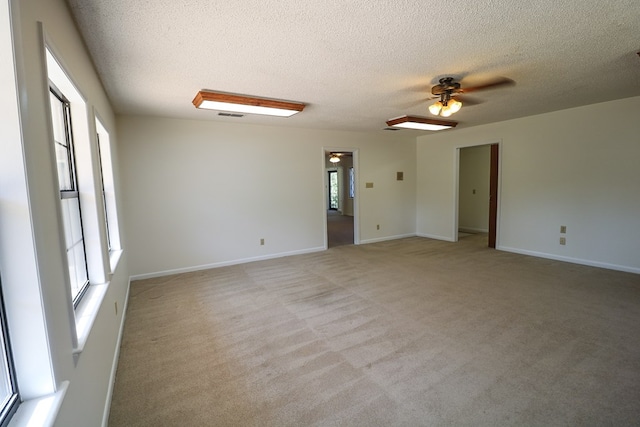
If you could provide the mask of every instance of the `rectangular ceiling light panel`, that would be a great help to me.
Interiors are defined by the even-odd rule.
[[[306,104],[286,101],[282,101],[239,95],[206,91],[199,91],[192,103],[198,108],[240,113],[270,115],[274,116],[287,117],[291,116],[303,110]]]
[[[386,122],[388,126],[398,128],[435,131],[452,128],[456,126],[458,122],[443,120],[439,120],[416,116],[402,116],[388,121]]]

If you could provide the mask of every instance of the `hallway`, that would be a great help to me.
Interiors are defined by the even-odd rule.
[[[341,215],[338,211],[332,210],[327,210],[327,223],[328,245],[329,248],[345,245],[351,245],[354,241],[354,220],[353,216]]]

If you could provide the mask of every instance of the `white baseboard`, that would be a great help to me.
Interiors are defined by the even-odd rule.
[[[589,266],[632,273],[640,274],[640,268],[626,266],[595,261],[582,259],[551,254],[503,246],[496,246],[498,250],[532,256],[560,261]]]
[[[394,240],[411,237],[416,237],[416,234],[412,233],[401,235],[387,236],[379,238],[361,240],[359,244],[366,244],[380,242],[385,241]]]
[[[130,281],[153,278],[177,274],[197,271],[228,266],[242,264],[250,262],[266,260],[284,257],[287,256],[298,255],[322,251],[324,251],[325,247],[316,247],[318,248],[313,248],[295,251],[278,253],[262,256],[241,259],[188,267],[174,269],[142,274],[134,275],[130,276]]]
[[[419,237],[429,238],[431,239],[447,241],[452,242],[457,241],[449,236],[445,236],[435,235],[423,233],[417,233],[416,235]]]
[[[108,427],[108,423],[115,382],[119,357],[125,322],[125,319],[128,305],[131,279],[129,279],[123,305],[121,309],[122,316],[120,324],[112,366],[110,376],[102,422],[102,427]]]

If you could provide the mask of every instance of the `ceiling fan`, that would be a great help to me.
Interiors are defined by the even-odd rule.
[[[336,163],[340,162],[342,156],[350,156],[353,154],[350,152],[330,152],[329,155],[329,161],[332,163]]]
[[[459,94],[463,94],[477,91],[496,88],[502,86],[511,85],[515,82],[508,78],[500,77],[476,86],[463,88],[460,83],[456,81],[452,76],[439,79],[439,83],[431,88],[431,93],[440,99],[428,107],[432,115],[439,115],[444,117],[448,117],[461,109],[462,105],[462,101]]]

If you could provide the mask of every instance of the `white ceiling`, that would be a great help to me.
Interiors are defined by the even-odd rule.
[[[235,0],[68,0],[116,113],[345,130],[380,131],[388,119],[407,114],[428,116],[429,89],[444,75],[462,79],[462,87],[476,85],[502,75],[515,81],[515,85],[473,93],[479,105],[465,106],[453,117],[461,128],[626,97],[640,96],[640,0],[481,0]],[[304,111],[290,118],[247,116],[240,118],[219,117],[215,111],[198,110],[190,103],[200,88],[308,103]]]

